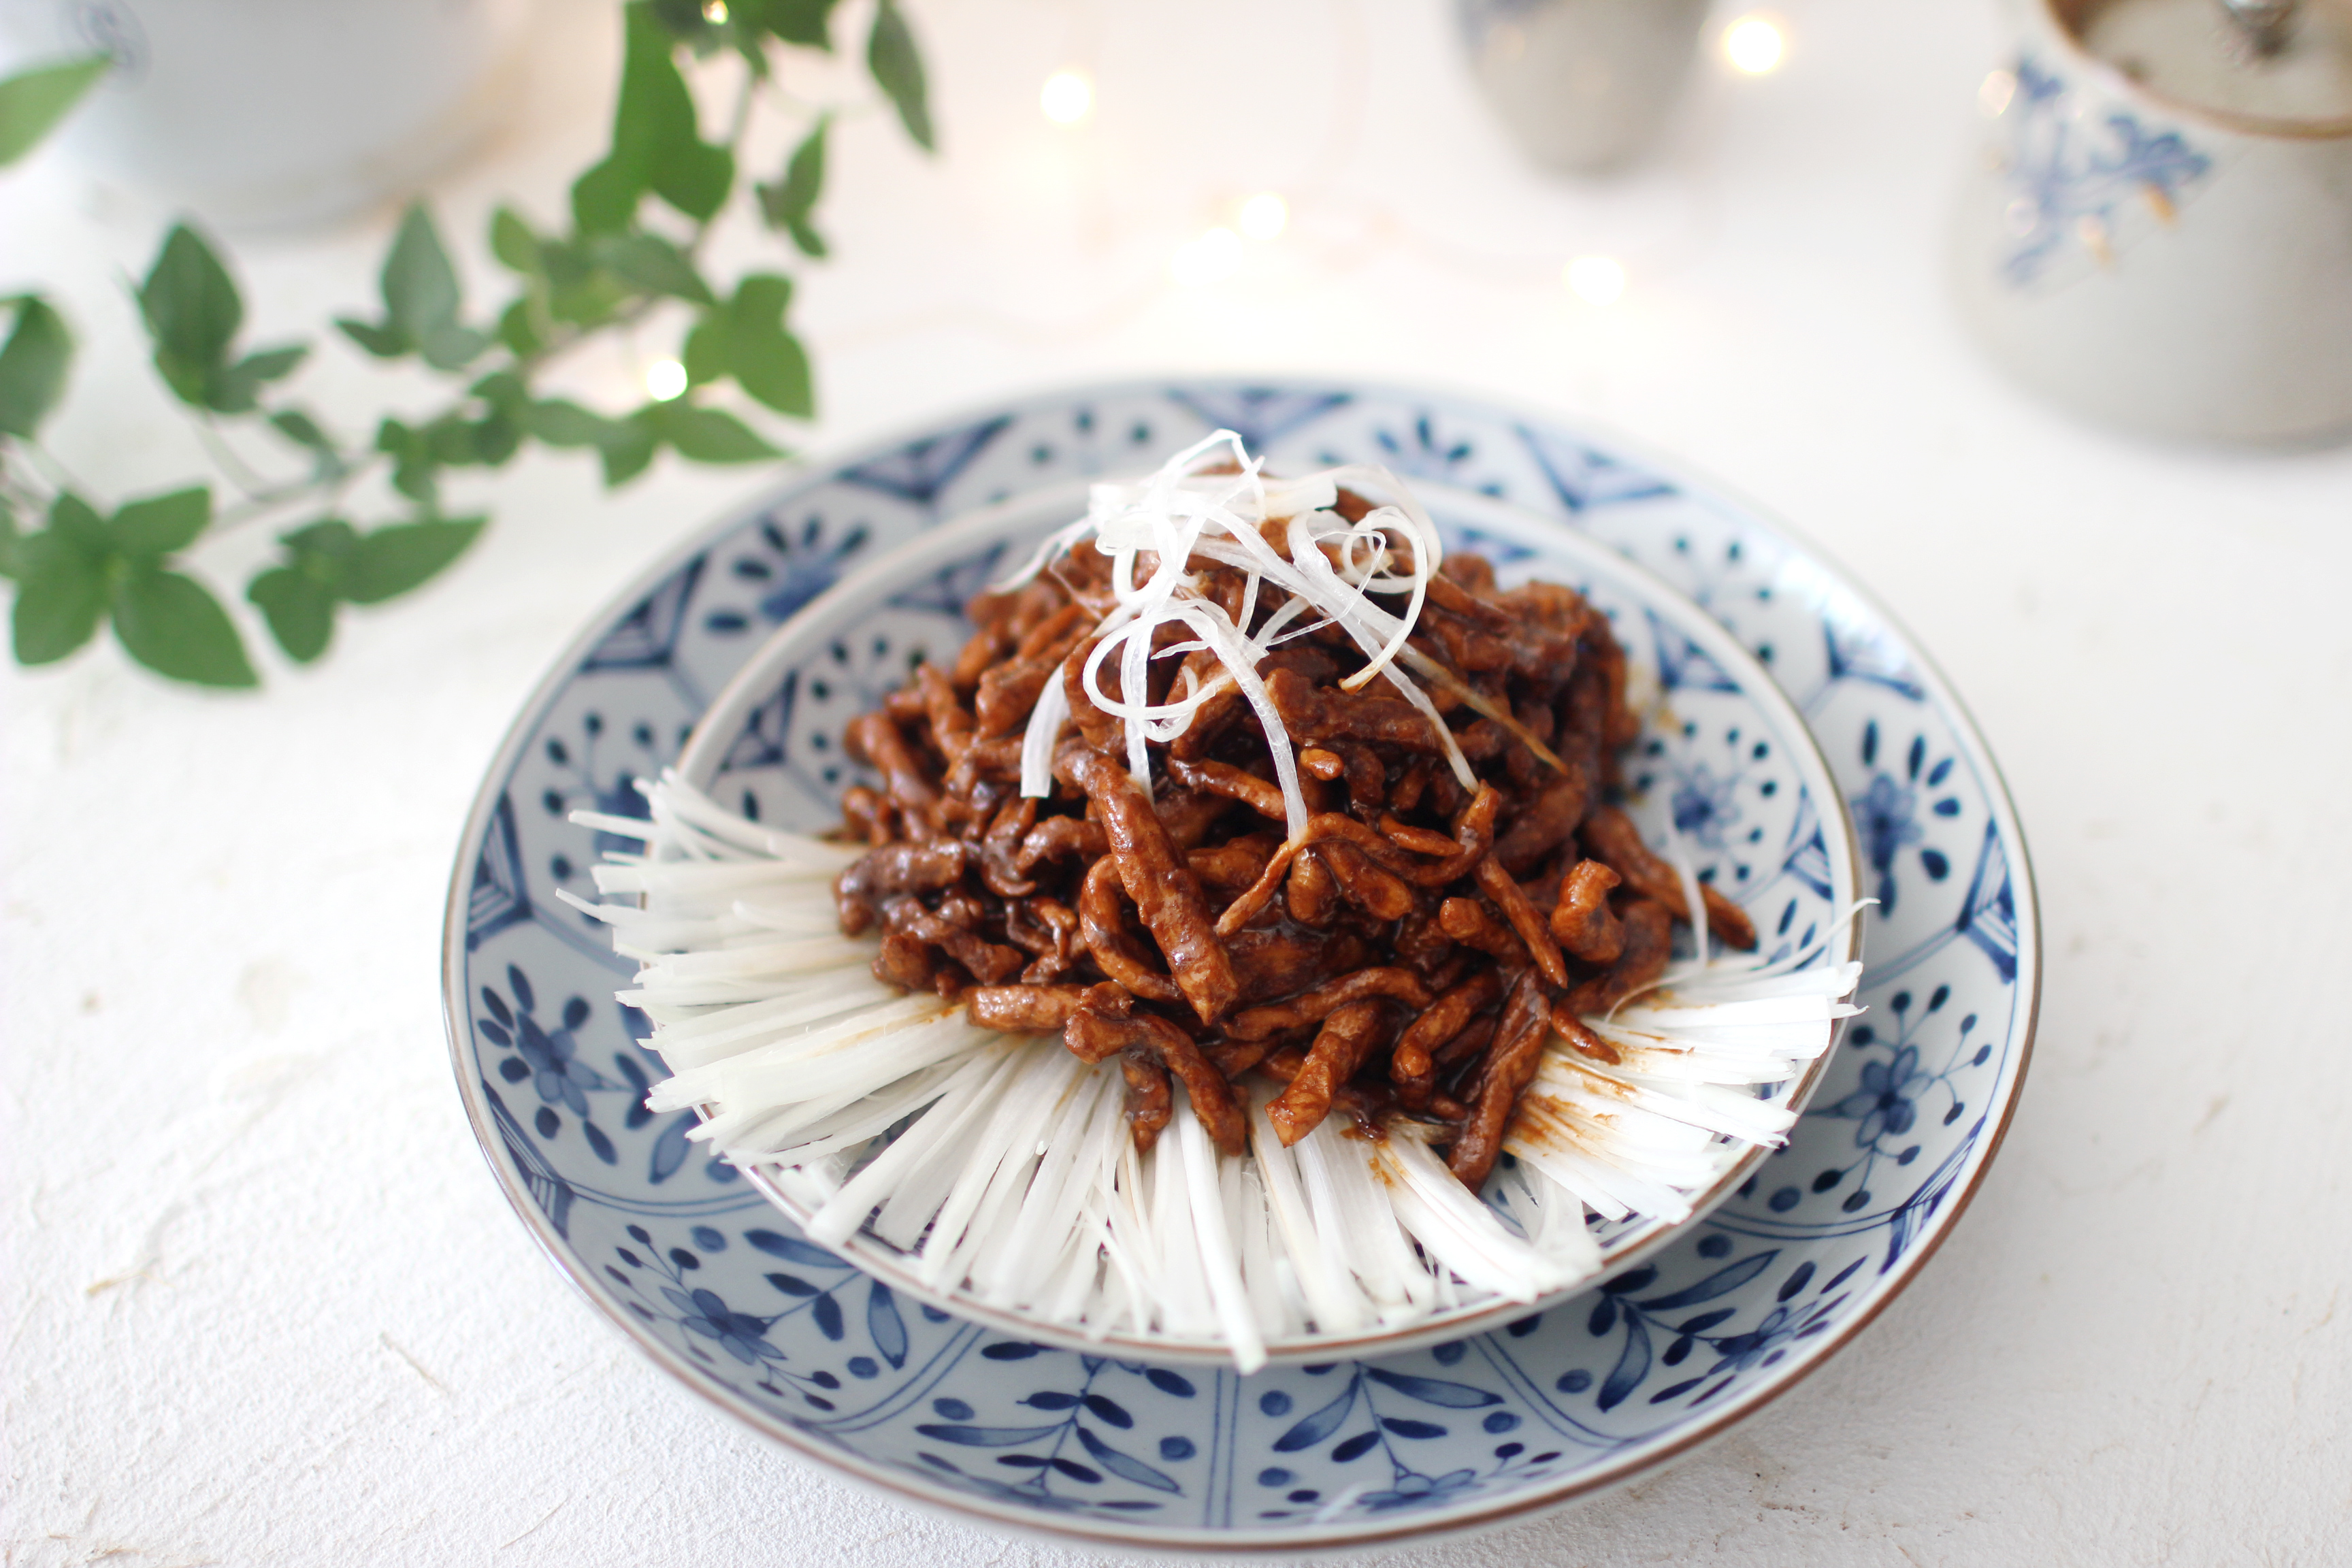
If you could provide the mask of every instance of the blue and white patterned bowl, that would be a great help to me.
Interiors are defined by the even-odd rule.
[[[948,421],[800,475],[658,566],[586,632],[527,705],[490,768],[459,849],[444,956],[448,1026],[459,1092],[495,1174],[558,1268],[680,1383],[773,1438],[894,1496],[1000,1524],[1105,1545],[1291,1551],[1401,1542],[1516,1518],[1621,1482],[1728,1429],[1830,1356],[1894,1298],[1948,1232],[1999,1145],[2027,1064],[2039,986],[2039,932],[2021,834],[1989,753],[1956,700],[1880,610],[1775,522],[1609,437],[1462,397],[1348,383],[1207,378],[1046,393]],[[692,1118],[646,1113],[643,1024],[608,999],[628,967],[560,900],[607,846],[564,819],[571,809],[637,810],[628,780],[666,763],[763,637],[863,558],[987,503],[1145,460],[1224,426],[1291,470],[1359,459],[1542,513],[1650,568],[1704,607],[1764,664],[1805,716],[1853,811],[1871,911],[1863,1017],[1848,1034],[1790,1145],[1675,1244],[1564,1307],[1402,1357],[1232,1373],[1053,1352],[915,1305],[798,1237],[730,1167],[703,1159],[684,1136]]]
[[[1573,586],[1607,616],[1622,647],[1646,732],[1629,761],[1627,807],[1652,845],[1665,844],[1670,823],[1680,829],[1696,871],[1748,910],[1769,960],[1806,954],[1806,969],[1842,965],[1859,956],[1860,925],[1841,921],[1856,900],[1856,853],[1847,811],[1827,764],[1796,710],[1761,666],[1725,628],[1646,569],[1584,536],[1490,497],[1424,482],[1414,487],[1450,552],[1477,551],[1492,562],[1505,587],[1538,578]],[[942,525],[858,566],[777,629],[712,703],[676,764],[687,781],[756,821],[815,834],[838,826],[842,790],[879,777],[845,758],[839,737],[922,659],[950,660],[973,631],[962,610],[971,595],[1024,561],[1039,540],[1086,513],[1084,485],[1051,485]],[[1115,1332],[1102,1341],[923,1282],[909,1255],[866,1230],[837,1250],[856,1267],[900,1293],[1006,1332],[1086,1352],[1177,1363],[1216,1364],[1231,1355],[1216,1339]],[[1569,1299],[1591,1279],[1532,1306],[1486,1296],[1409,1327],[1356,1334],[1308,1334],[1267,1344],[1275,1363],[1385,1355],[1491,1330]],[[1594,1226],[1605,1273],[1633,1267],[1743,1184],[1769,1152],[1751,1147],[1692,1202],[1692,1216],[1676,1223],[1647,1215]],[[1801,1108],[1829,1064],[1827,1052],[1771,1094],[1774,1101]],[[807,1223],[809,1209],[756,1169],[749,1177],[795,1225]]]

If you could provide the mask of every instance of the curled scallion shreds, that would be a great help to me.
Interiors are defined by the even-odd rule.
[[[1269,480],[1234,432],[1222,430],[1185,449],[1141,484],[1094,486],[1087,518],[1054,534],[1002,588],[1018,588],[1066,551],[1091,546],[1111,558],[1114,606],[1094,629],[1098,641],[1079,672],[1082,689],[1097,708],[1124,723],[1129,770],[1148,795],[1151,786],[1147,746],[1176,740],[1221,686],[1209,680],[1156,704],[1147,698],[1149,661],[1203,647],[1213,654],[1263,726],[1293,841],[1304,835],[1309,814],[1298,779],[1294,744],[1255,668],[1276,644],[1323,625],[1337,625],[1369,656],[1366,665],[1340,683],[1349,691],[1384,677],[1429,720],[1458,782],[1476,787],[1470,765],[1428,696],[1397,667],[1443,555],[1441,541],[1425,510],[1386,469],[1354,464],[1286,482]],[[1052,747],[1070,716],[1066,695],[1042,697],[1027,721],[1022,754],[1022,793],[1035,797],[1050,795]],[[1245,578],[1241,624],[1201,593],[1197,563],[1234,569]],[[1343,486],[1391,498],[1353,523],[1334,510]],[[1194,640],[1154,650],[1158,632],[1171,624],[1187,627]],[[1100,673],[1110,659],[1118,659],[1120,696],[1106,693]],[[1267,542],[1263,524],[1286,521],[1286,556]],[[1372,602],[1375,595],[1407,599],[1401,616]],[[1140,557],[1152,557],[1150,575],[1137,583]],[[1229,471],[1205,471],[1229,451]],[[1262,626],[1250,628],[1262,605],[1271,608]]]

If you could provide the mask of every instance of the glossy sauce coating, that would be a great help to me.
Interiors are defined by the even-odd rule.
[[[1336,626],[1286,643],[1257,668],[1297,749],[1309,817],[1295,843],[1257,714],[1229,689],[1207,702],[1173,743],[1150,745],[1148,781],[1130,773],[1123,724],[1089,701],[1076,675],[1109,600],[1106,558],[1083,544],[1016,592],[982,595],[967,607],[977,632],[951,666],[919,665],[905,686],[845,731],[845,749],[880,777],[845,793],[843,836],[873,847],[835,887],[843,930],[882,929],[877,976],[963,1000],[975,1024],[1013,1032],[1056,1032],[1087,1061],[1119,1060],[1132,1135],[1146,1149],[1166,1126],[1180,1088],[1221,1150],[1243,1152],[1247,1074],[1281,1083],[1268,1115],[1286,1144],[1340,1110],[1371,1137],[1396,1115],[1430,1121],[1455,1174],[1475,1189],[1486,1178],[1550,1036],[1600,1063],[1615,1053],[1584,1024],[1656,979],[1666,963],[1685,889],[1613,801],[1619,752],[1640,730],[1625,701],[1624,659],[1603,618],[1570,590],[1543,583],[1501,591],[1482,558],[1453,555],[1434,578],[1410,646],[1440,672],[1422,684],[1475,776],[1465,788],[1430,718],[1378,679],[1353,693],[1339,685],[1364,658]],[[1072,720],[1056,740],[1050,797],[1018,795],[1020,741],[1038,696],[1056,679],[1072,700]],[[1213,681],[1220,668],[1197,649],[1151,659],[1147,697],[1163,701],[1181,678]],[[1756,935],[1736,903],[1703,885],[1704,916],[1717,942],[1748,948]],[[1240,575],[1197,561],[1202,595],[1240,613]],[[1107,693],[1119,692],[1116,660],[1097,676]]]

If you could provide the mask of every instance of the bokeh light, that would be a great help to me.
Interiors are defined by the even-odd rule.
[[[1287,204],[1280,195],[1270,192],[1254,195],[1242,204],[1237,216],[1237,226],[1242,236],[1252,240],[1267,241],[1278,237],[1286,225],[1288,215]]]
[[[1090,80],[1084,73],[1075,70],[1062,70],[1048,78],[1041,92],[1040,106],[1046,118],[1057,124],[1073,125],[1086,118],[1093,107],[1094,90]]]
[[[1786,47],[1783,26],[1775,19],[1760,15],[1750,15],[1731,22],[1722,36],[1724,55],[1735,68],[1746,74],[1761,75],[1775,69],[1783,60]]]
[[[1988,118],[1998,117],[2005,112],[2015,96],[2017,80],[2013,73],[2005,69],[1995,69],[1988,74],[1979,84],[1978,100],[1980,110]]]
[[[656,401],[668,401],[683,394],[688,386],[688,374],[681,363],[673,359],[658,359],[646,365],[644,380],[647,394]]]

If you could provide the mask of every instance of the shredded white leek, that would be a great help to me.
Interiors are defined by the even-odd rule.
[[[1019,587],[1064,552],[1091,545],[1111,558],[1112,608],[1093,630],[1099,640],[1079,671],[1081,688],[1098,709],[1124,722],[1129,769],[1147,794],[1152,787],[1146,747],[1182,735],[1201,708],[1225,688],[1218,681],[1196,683],[1155,705],[1147,697],[1150,661],[1202,648],[1213,653],[1261,722],[1282,793],[1290,838],[1303,837],[1308,816],[1290,737],[1255,668],[1278,643],[1330,624],[1339,626],[1369,656],[1366,665],[1340,683],[1350,690],[1384,678],[1429,719],[1459,783],[1472,790],[1477,782],[1432,700],[1396,666],[1443,556],[1438,531],[1411,492],[1384,468],[1350,465],[1285,483],[1266,479],[1237,435],[1221,430],[1183,450],[1141,484],[1093,486],[1087,518],[1051,537],[1002,588]],[[1052,750],[1072,715],[1058,671],[1033,711],[1024,738],[1022,793],[1049,795]],[[1242,572],[1245,587],[1240,623],[1200,591],[1201,571],[1211,564]],[[1391,498],[1352,524],[1334,510],[1343,486]],[[1193,639],[1154,650],[1158,633],[1172,624],[1188,628]],[[1266,541],[1262,525],[1286,520],[1286,556]],[[1117,658],[1120,696],[1105,692],[1102,669]],[[1373,603],[1374,595],[1406,597],[1402,616]],[[1229,451],[1234,472],[1203,473]],[[1145,552],[1153,558],[1150,576],[1136,581]],[[1254,630],[1262,604],[1272,611]],[[1292,627],[1309,613],[1321,618]]]
[[[1250,1151],[1239,1160],[1219,1154],[1180,1094],[1174,1121],[1148,1154],[1138,1156],[1127,1133],[1116,1063],[1089,1067],[1052,1037],[1008,1036],[971,1026],[953,1005],[877,984],[866,973],[874,943],[835,934],[828,883],[859,851],[750,823],[671,774],[647,788],[652,820],[597,816],[593,826],[646,845],[597,868],[604,903],[571,902],[611,924],[616,949],[642,965],[625,998],[654,1022],[650,1044],[673,1071],[648,1096],[655,1109],[697,1108],[706,1118],[691,1135],[741,1166],[764,1172],[803,1216],[809,1235],[886,1279],[944,1302],[987,1305],[1095,1340],[1226,1352],[1244,1371],[1336,1338],[1405,1328],[1461,1307],[1530,1302],[1592,1279],[1604,1264],[1587,1216],[1681,1218],[1751,1145],[1781,1143],[1794,1115],[1753,1089],[1793,1079],[1828,1047],[1861,965],[1823,962],[1819,947],[1778,963],[1686,963],[1609,1017],[1586,1020],[1622,1059],[1603,1067],[1552,1036],[1504,1146],[1508,1153],[1482,1194],[1469,1194],[1426,1146],[1430,1129],[1400,1120],[1377,1142],[1351,1135],[1337,1115],[1286,1149],[1264,1113],[1273,1085],[1249,1082]]]

